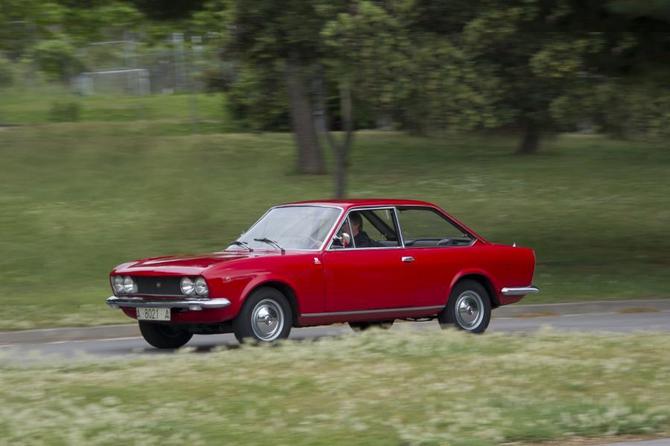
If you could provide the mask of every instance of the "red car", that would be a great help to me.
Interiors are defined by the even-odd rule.
[[[106,300],[109,305],[138,320],[142,335],[149,344],[159,348],[177,348],[187,343],[193,335],[233,332],[239,341],[269,342],[288,337],[291,328],[347,322],[356,330],[374,326],[387,327],[397,319],[437,318],[441,326],[452,326],[479,334],[487,329],[493,308],[519,301],[525,295],[539,291],[532,284],[535,260],[532,249],[491,243],[432,203],[414,200],[354,199],[298,202],[272,207],[248,230],[223,251],[202,255],[152,258],[120,264],[110,273],[110,280],[114,295]]]

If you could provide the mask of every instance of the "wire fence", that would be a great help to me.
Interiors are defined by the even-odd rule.
[[[148,47],[141,42],[130,40],[122,40],[92,43],[79,51],[79,58],[87,69],[73,78],[71,83],[73,90],[82,95],[111,94],[144,95],[160,93],[189,92],[193,93],[203,91],[208,87],[207,76],[217,76],[218,72],[223,72],[225,68],[216,48],[210,45],[206,45],[202,36],[195,36],[185,39],[183,33],[174,32],[164,45]]]

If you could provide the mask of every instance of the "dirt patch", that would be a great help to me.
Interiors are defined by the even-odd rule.
[[[530,318],[551,317],[555,317],[560,316],[560,313],[552,311],[536,311],[534,312],[525,312],[517,314],[513,317],[520,318]]]
[[[627,307],[629,308],[625,308],[618,310],[618,313],[623,314],[647,313],[656,313],[661,311],[657,309],[649,307]]]

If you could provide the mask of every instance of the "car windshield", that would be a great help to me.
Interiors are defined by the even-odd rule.
[[[284,249],[288,250],[317,249],[321,247],[329,231],[333,226],[340,213],[340,209],[331,207],[315,206],[285,206],[271,209],[249,230],[240,236],[237,244],[231,245],[228,249]]]

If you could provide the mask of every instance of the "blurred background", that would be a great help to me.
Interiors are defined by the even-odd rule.
[[[670,0],[467,0],[354,0],[348,1],[200,0],[193,1],[3,0],[0,4],[0,291],[4,304],[0,330],[125,322],[120,313],[107,310],[102,301],[110,294],[107,274],[114,265],[130,259],[176,253],[221,250],[271,205],[287,201],[345,196],[415,198],[436,202],[490,240],[532,246],[537,254],[536,283],[543,293],[526,299],[530,303],[668,296],[670,281],[670,198]]]

